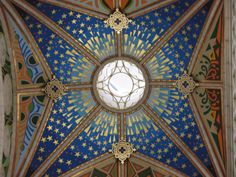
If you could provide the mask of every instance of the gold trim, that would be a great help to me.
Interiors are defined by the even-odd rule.
[[[91,8],[71,2],[67,0],[59,0],[61,1],[55,0],[38,0],[44,3],[46,3],[60,7],[65,8],[81,13],[94,17],[101,19],[109,18],[108,17],[108,12],[106,13],[103,12],[105,11],[99,11],[92,8]]]
[[[7,20],[10,21],[9,15],[10,16],[17,26],[24,37],[28,45],[36,59],[39,63],[44,72],[44,75],[48,78],[46,79],[50,79],[52,75],[52,73],[51,69],[48,64],[37,44],[32,34],[27,27],[22,19],[19,15],[18,12],[15,11],[15,9],[10,2],[6,1],[3,1],[2,3],[7,13]]]
[[[189,177],[186,174],[170,166],[165,164],[150,157],[145,155],[138,152],[137,152],[132,155],[132,156],[129,160],[134,163],[139,164],[139,160],[140,161],[145,165],[149,167],[151,166],[153,170],[157,170],[158,169],[162,170],[167,171],[170,173],[171,173],[171,177]]]
[[[90,50],[89,50],[85,47],[77,40],[54,22],[45,15],[42,13],[37,9],[28,3],[24,1],[22,1],[20,2],[16,0],[12,0],[14,4],[23,10],[39,20],[39,21],[45,25],[50,29],[56,34],[64,40],[75,49],[81,53],[84,56],[91,62],[95,65],[98,66],[100,66],[100,61],[97,57],[92,54]]]
[[[184,96],[188,96],[189,94],[193,92],[196,87],[197,85],[198,87],[198,83],[195,82],[192,77],[191,77],[187,74],[183,74],[183,75],[179,77],[175,84],[176,84],[176,86],[180,92],[184,94]]]
[[[114,13],[110,15],[108,19],[104,21],[106,25],[111,26],[109,27],[113,29],[119,34],[123,29],[127,29],[128,28],[128,24],[132,21],[128,19],[125,14],[121,13],[118,8],[117,8],[115,12]]]
[[[131,143],[127,142],[123,139],[120,139],[118,143],[116,143],[112,144],[112,150],[109,151],[116,157],[114,158],[120,159],[118,160],[122,163],[120,164],[124,164],[125,161],[130,158],[131,154],[136,151],[136,150]]]
[[[55,78],[55,76],[53,76],[53,79],[47,83],[44,89],[45,94],[50,98],[54,100],[52,101],[55,101],[63,96],[64,90],[65,92],[65,87],[62,83],[62,82]]]
[[[124,48],[123,50],[123,39],[124,41],[122,31],[119,33],[115,33],[115,37],[116,47],[116,54],[119,58],[120,57],[123,55]]]
[[[194,16],[209,0],[198,0],[178,19],[160,38],[156,42],[143,56],[140,61],[140,64],[143,65],[149,61],[155,54],[158,51],[162,48],[162,46],[166,44],[172,37],[175,34]]]
[[[100,106],[95,106],[88,114],[72,131],[61,143],[61,144],[57,146],[57,147],[44,161],[32,175],[33,176],[42,176],[48,169],[64,151],[77,136],[94,120],[101,111],[102,107],[99,105]]]
[[[215,142],[214,144],[211,134],[210,136],[210,134],[209,130],[206,125],[206,122],[200,113],[200,112],[196,105],[195,99],[193,95],[190,95],[189,99],[190,105],[194,115],[197,124],[202,138],[205,145],[208,153],[213,165],[218,177],[224,177],[225,175],[225,171],[223,163],[219,153],[216,148]]]
[[[93,169],[96,168],[98,168],[102,165],[100,164],[109,163],[107,164],[113,163],[113,166],[116,162],[116,161],[112,154],[108,153],[106,153],[96,158],[81,165],[77,166],[66,172],[61,175],[61,177],[67,176],[68,177],[77,177],[82,175],[83,174],[87,173]]]
[[[197,60],[202,56],[206,49],[208,44],[207,41],[211,36],[219,17],[220,17],[221,13],[222,13],[223,3],[220,3],[220,1],[214,1],[205,21],[203,29],[200,34],[200,36],[195,47],[189,63],[188,67],[188,74],[190,74],[190,75],[194,73]]]
[[[158,126],[170,139],[181,151],[189,160],[199,171],[204,177],[212,177],[211,173],[209,171],[202,162],[182,140],[169,126],[165,121],[160,118],[159,117],[152,109],[148,104],[146,104],[142,106],[147,115],[151,117],[153,120]]]
[[[152,88],[156,88],[154,87],[159,88],[174,88],[175,86],[176,80],[151,80],[149,84]]]
[[[153,2],[147,5],[145,5],[139,8],[134,8],[136,9],[132,11],[124,10],[127,14],[127,17],[130,18],[135,18],[142,15],[150,12],[161,8],[170,4],[172,4],[176,2],[177,1],[179,0],[167,0],[163,1],[159,0],[156,0],[156,2]]]
[[[33,138],[34,140],[29,146],[28,151],[24,157],[24,163],[22,163],[18,170],[16,174],[17,177],[23,177],[26,175],[27,171],[29,168],[33,159],[35,153],[37,149],[38,145],[40,142],[41,138],[43,134],[43,130],[44,130],[47,124],[50,114],[50,113],[52,109],[54,104],[52,100],[49,99],[49,100],[46,107],[45,108],[44,114],[41,115],[43,115],[41,121],[37,124],[37,128],[36,130]]]

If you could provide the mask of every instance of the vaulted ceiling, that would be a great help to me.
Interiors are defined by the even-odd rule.
[[[13,80],[15,87],[15,115],[14,134],[12,146],[11,176],[85,176],[110,176],[115,177],[122,176],[159,177],[168,175],[173,176],[216,176],[221,177],[225,176],[225,129],[223,107],[223,70],[224,66],[223,49],[224,13],[222,0],[122,0],[118,1],[104,0],[4,0],[0,2],[2,22],[6,29],[13,69]],[[141,105],[131,111],[121,112],[112,111],[101,105],[94,95],[93,81],[95,72],[107,59],[127,57],[138,63],[148,74],[149,93]],[[110,152],[113,144],[123,138],[133,145],[136,150],[123,164]],[[117,8],[131,20],[127,27],[118,33],[104,22]],[[62,95],[55,99],[45,92],[46,85],[54,80],[62,84],[63,90]],[[182,85],[177,84],[184,76],[192,79],[196,87],[186,91],[189,83],[184,81]]]

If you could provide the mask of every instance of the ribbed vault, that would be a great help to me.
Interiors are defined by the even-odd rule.
[[[106,0],[70,0],[66,1],[48,0],[2,0],[0,4],[2,21],[10,50],[9,55],[12,60],[12,73],[16,87],[14,96],[16,121],[13,130],[14,132],[9,176],[84,176],[137,176],[144,177],[151,176],[155,177],[166,176],[212,176],[222,177],[226,176],[227,157],[226,142],[226,131],[224,107],[224,91],[225,65],[226,61],[224,57],[224,3],[220,0],[184,0],[142,1],[122,0],[118,1]],[[125,110],[117,110],[103,104],[96,94],[94,80],[108,61],[122,60],[135,64],[144,74],[145,82],[147,86],[143,97],[137,105]],[[113,145],[121,140],[131,144],[135,150],[123,165],[111,152]],[[129,19],[127,27],[118,32],[105,23],[117,9]]]

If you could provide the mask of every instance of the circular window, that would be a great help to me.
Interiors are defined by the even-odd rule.
[[[141,69],[137,65],[132,62],[125,60],[120,59],[118,60],[113,60],[105,64],[99,69],[95,78],[95,83],[94,83],[96,95],[101,102],[110,108],[121,111],[136,106],[143,97],[145,92],[147,83],[143,73]]]

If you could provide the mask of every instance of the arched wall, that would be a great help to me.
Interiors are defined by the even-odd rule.
[[[0,69],[1,67],[0,74],[0,163],[1,161],[0,170],[0,176],[5,176],[7,170],[9,165],[11,154],[10,149],[11,151],[11,142],[13,134],[14,119],[13,112],[13,99],[13,95],[14,89],[12,85],[14,85],[13,80],[14,82],[13,68],[11,65],[11,56],[9,56],[9,52],[10,50],[7,39],[6,34],[4,31],[6,31],[4,24],[4,20],[2,19],[1,18],[0,29]],[[0,15],[2,18],[1,13],[1,8],[0,11]]]

